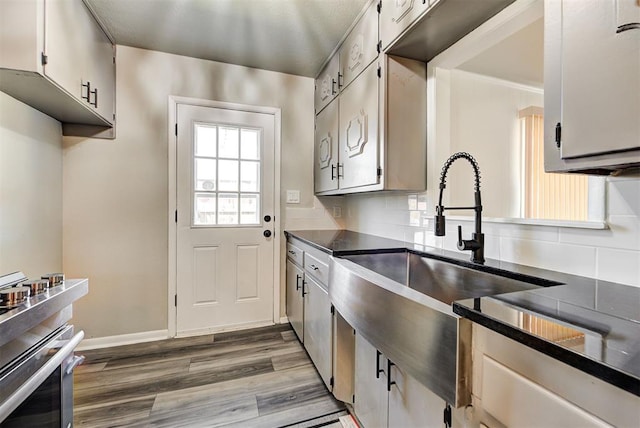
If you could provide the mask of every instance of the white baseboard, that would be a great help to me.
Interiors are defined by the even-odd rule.
[[[162,340],[169,338],[169,330],[157,330],[155,331],[151,331],[103,337],[84,339],[80,344],[76,350],[79,351],[104,348],[109,347],[133,344],[153,341]]]
[[[279,321],[280,324],[284,324],[289,322],[288,317],[286,316],[282,317],[281,317]]]

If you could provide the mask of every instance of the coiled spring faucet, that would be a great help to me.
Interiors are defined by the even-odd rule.
[[[480,174],[479,167],[476,160],[469,153],[463,152],[459,152],[452,155],[445,163],[441,171],[439,189],[439,201],[436,207],[435,224],[435,236],[445,236],[445,232],[446,226],[444,212],[446,210],[475,210],[475,233],[472,234],[472,240],[462,240],[462,226],[458,225],[458,237],[457,248],[461,251],[472,251],[471,261],[475,263],[483,264],[485,260],[484,257],[484,235],[482,232],[481,218],[482,208],[480,188]],[[475,205],[471,207],[445,207],[442,203],[443,191],[446,187],[446,178],[448,170],[453,162],[461,158],[466,159],[471,165],[474,171],[475,179],[474,193],[475,201]]]

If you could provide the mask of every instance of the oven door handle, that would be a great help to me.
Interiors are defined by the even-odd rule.
[[[84,332],[80,331],[61,348],[36,372],[11,395],[5,401],[0,404],[0,421],[2,421],[7,417],[41,385],[63,362],[74,350],[84,338]]]
[[[85,360],[85,356],[81,355],[74,355],[71,361],[66,368],[65,373],[68,375],[70,375],[76,367],[82,364]]]

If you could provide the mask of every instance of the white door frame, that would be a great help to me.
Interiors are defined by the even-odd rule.
[[[280,251],[281,239],[280,228],[281,224],[280,205],[281,133],[281,109],[276,107],[266,107],[177,96],[169,96],[168,105],[168,187],[169,191],[168,208],[168,323],[169,337],[176,337],[177,331],[177,310],[174,299],[177,294],[177,225],[175,221],[175,212],[177,208],[177,137],[175,131],[177,120],[177,104],[183,104],[274,115],[274,120],[274,212],[274,221],[273,282],[274,286],[273,295],[273,323],[280,323]]]

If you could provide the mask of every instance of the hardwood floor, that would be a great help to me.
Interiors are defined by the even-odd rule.
[[[85,363],[76,369],[74,377],[74,425],[85,427],[257,427],[342,427],[337,418],[347,414],[345,407],[329,393],[288,323],[264,328],[101,349],[81,352],[87,357]]]

